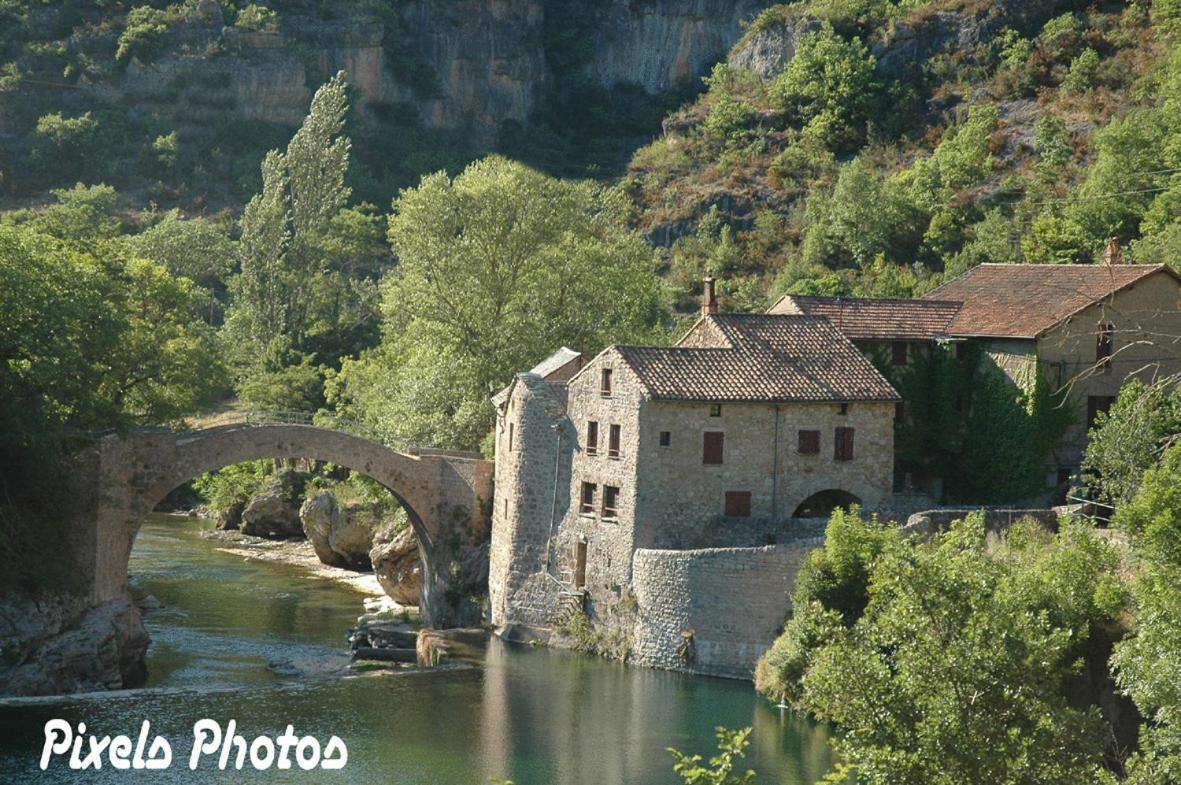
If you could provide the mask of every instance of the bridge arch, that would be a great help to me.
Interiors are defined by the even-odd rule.
[[[465,546],[476,545],[487,539],[492,477],[491,463],[466,454],[431,451],[404,453],[351,433],[302,424],[235,424],[180,434],[164,431],[141,431],[105,437],[100,446],[101,466],[94,546],[94,599],[110,600],[126,591],[127,563],[140,523],[173,489],[202,474],[245,461],[263,459],[307,459],[331,462],[365,475],[389,490],[404,508],[419,540],[422,569],[419,610],[428,626],[443,627],[473,621],[460,617],[459,599],[449,589],[451,566]]]

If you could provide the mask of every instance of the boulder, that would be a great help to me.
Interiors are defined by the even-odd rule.
[[[264,490],[249,500],[242,513],[240,530],[245,534],[279,539],[303,536],[303,529],[295,499],[301,490],[301,479],[294,471],[284,470],[273,476]]]
[[[229,507],[222,510],[218,513],[217,520],[217,530],[239,530],[242,520],[242,514],[246,506],[246,501],[235,501]]]
[[[303,532],[311,543],[317,556],[322,563],[334,566],[358,569],[370,569],[370,552],[373,546],[373,533],[369,527],[357,522],[348,510],[341,509],[332,493],[322,492],[306,500],[299,511]]]
[[[406,527],[389,541],[375,544],[369,554],[375,574],[384,591],[396,602],[403,605],[418,606],[421,571],[417,538],[410,527]]]

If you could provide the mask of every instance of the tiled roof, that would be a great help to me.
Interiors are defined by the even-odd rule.
[[[898,395],[876,368],[829,322],[822,317],[749,314],[709,315],[703,318],[712,322],[728,345],[716,347],[678,347],[615,346],[623,361],[634,371],[647,394],[654,399],[723,402],[833,402],[898,400]]]
[[[785,295],[768,312],[772,314],[802,314],[827,317],[847,338],[855,340],[930,340],[945,336],[949,325],[960,309],[959,302],[927,299],[922,300]]]
[[[949,326],[952,335],[1024,338],[1035,338],[1079,311],[1150,275],[1163,271],[1176,276],[1167,266],[1160,265],[1079,265],[983,264],[930,292],[925,298],[960,301],[964,305]]]

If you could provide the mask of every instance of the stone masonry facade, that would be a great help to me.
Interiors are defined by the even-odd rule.
[[[665,349],[611,347],[570,375],[553,372],[555,358],[518,377],[494,400],[498,408],[489,592],[492,622],[506,637],[542,637],[582,610],[594,626],[624,607],[636,609],[631,660],[640,664],[744,678],[785,620],[795,572],[813,546],[815,527],[792,523],[793,517],[827,505],[858,503],[871,510],[889,503],[893,468],[893,422],[896,394],[847,340],[806,317],[760,317],[752,324],[709,318],[687,336],[687,345]],[[799,376],[790,356],[761,356],[760,340],[779,340],[781,325],[819,352],[832,340],[837,352]],[[746,345],[730,348],[725,332],[750,329],[750,351],[760,362],[790,365],[785,373],[741,364]],[[736,376],[749,373],[752,382],[716,388],[714,379],[731,369]],[[688,630],[693,630],[692,657],[677,653]],[[814,385],[816,373],[835,375]]]

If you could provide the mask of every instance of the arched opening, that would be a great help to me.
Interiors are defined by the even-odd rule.
[[[848,510],[851,506],[861,504],[861,500],[853,494],[839,489],[828,489],[813,494],[805,499],[796,509],[792,516],[796,518],[828,518],[837,508]]]

